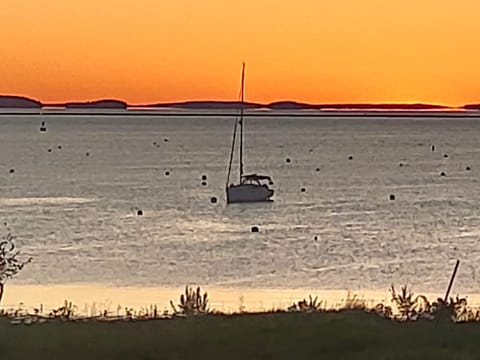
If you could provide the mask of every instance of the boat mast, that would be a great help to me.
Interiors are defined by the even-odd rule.
[[[244,109],[245,85],[244,87],[245,77],[245,63],[242,63],[241,87],[241,91],[240,112],[240,122],[239,120],[240,126],[240,152],[239,156],[240,170],[239,177],[240,175],[239,183],[241,183],[244,169],[243,168],[243,126],[244,118],[243,120]]]
[[[230,178],[233,160],[235,145],[236,141],[237,127],[237,121],[236,119],[235,123],[232,140],[231,150],[229,159],[229,163],[227,177],[226,186],[227,190],[230,183]]]

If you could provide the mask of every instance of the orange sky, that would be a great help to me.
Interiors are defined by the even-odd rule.
[[[480,48],[477,43],[480,36],[480,0],[169,0],[0,0],[0,93],[25,95],[44,101],[82,100],[102,98],[118,98],[133,103],[195,99],[237,99],[242,60],[247,62],[247,101],[267,101],[290,99],[311,102],[429,102],[453,105],[480,101]]]

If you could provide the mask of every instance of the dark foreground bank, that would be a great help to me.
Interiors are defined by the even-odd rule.
[[[371,313],[360,311],[337,312],[293,313],[276,313],[229,316],[221,315],[193,316],[185,319],[104,322],[94,321],[81,322],[56,320],[34,325],[12,325],[7,318],[0,319],[0,359],[143,359],[348,359],[474,359],[480,354],[480,323],[455,323],[443,321],[436,325],[435,321],[425,320],[410,322],[396,322]]]

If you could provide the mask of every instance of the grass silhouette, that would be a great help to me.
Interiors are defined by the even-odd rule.
[[[480,351],[480,344],[477,340],[480,335],[479,312],[467,306],[467,299],[457,296],[444,303],[441,298],[432,303],[424,295],[416,295],[405,285],[398,293],[393,285],[390,290],[392,307],[383,303],[369,308],[365,300],[349,293],[339,309],[327,309],[322,301],[312,296],[297,302],[285,310],[251,313],[223,314],[209,308],[208,294],[200,289],[187,286],[178,305],[171,304],[173,312],[159,313],[156,306],[138,310],[126,308],[122,315],[99,311],[98,315],[86,317],[76,313],[78,308],[69,301],[44,316],[38,308],[31,314],[21,308],[2,312],[0,318],[0,358],[5,359],[87,359],[189,359],[193,358],[264,359],[335,359],[344,358],[367,359],[474,359]]]

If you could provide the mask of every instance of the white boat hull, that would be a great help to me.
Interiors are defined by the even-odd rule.
[[[270,189],[265,185],[245,184],[238,185],[232,185],[227,188],[227,203],[237,203],[254,202],[258,202],[271,201],[270,197],[271,198],[274,194],[274,190]]]

